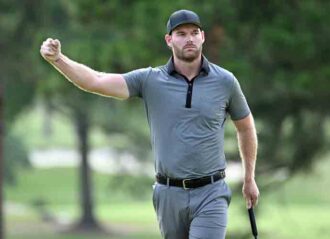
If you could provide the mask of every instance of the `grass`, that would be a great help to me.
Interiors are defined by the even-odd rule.
[[[315,165],[315,170],[311,173],[301,173],[292,178],[282,186],[266,194],[261,200],[261,206],[259,216],[259,226],[265,234],[265,238],[325,238],[329,238],[330,232],[330,195],[329,191],[330,185],[330,174],[327,172],[330,167],[330,159],[328,158]]]
[[[287,205],[278,205],[264,206],[263,211],[260,216],[259,227],[262,228],[262,231],[265,236],[264,238],[325,238],[324,239],[329,237],[330,233],[329,221],[330,217],[330,205],[320,205],[316,204],[315,206],[309,204],[305,205],[295,205],[289,204]]]
[[[30,204],[36,201],[41,200],[52,206],[70,204],[77,204],[79,196],[79,171],[75,168],[63,168],[39,169],[31,168],[29,169],[21,170],[18,176],[16,185],[10,187],[6,187],[6,197],[8,200],[26,204]],[[92,172],[93,194],[94,199],[99,204],[107,204],[113,202],[117,202],[122,200],[127,201],[151,199],[151,187],[153,180],[142,176],[131,176],[130,183],[126,182],[130,180],[124,180],[125,176],[110,175]],[[144,185],[137,187],[135,186],[135,182],[143,182]],[[131,187],[135,187],[134,191]]]
[[[74,222],[79,218],[79,193],[77,192],[78,186],[78,171],[73,168],[54,168],[52,169],[27,169],[21,172],[18,177],[17,185],[13,186],[7,186],[5,189],[5,196],[6,200],[12,207],[16,205],[23,206],[21,209],[6,214],[6,218],[7,238],[14,239],[23,238],[90,238],[90,236],[75,234],[69,234],[57,233],[56,226],[42,221],[42,211],[49,213],[59,220],[63,221]],[[117,190],[111,191],[108,186],[110,180],[116,180],[118,177],[111,177],[105,174],[93,173],[94,197],[96,204],[95,212],[99,221],[108,228],[114,227],[114,231],[119,235],[110,238],[159,238],[158,228],[152,206],[151,201],[151,184],[149,194],[144,197],[138,196],[138,201],[135,196],[126,194]],[[43,209],[34,207],[36,202],[45,202]],[[97,235],[97,238],[109,238],[109,235],[105,236]],[[125,227],[130,227],[127,233]]]
[[[59,233],[57,223],[42,220],[42,211],[48,213],[63,222],[73,222],[79,219],[79,180],[78,170],[74,168],[55,168],[41,170],[35,169],[20,170],[16,186],[12,187],[6,186],[4,191],[6,200],[10,204],[11,210],[7,211],[5,216],[6,226],[6,239],[85,239],[89,238],[102,239],[160,239],[157,222],[151,201],[151,181],[149,185],[147,180],[140,180],[147,184],[142,188],[135,188],[138,177],[125,182],[120,178],[93,172],[93,194],[96,204],[95,213],[101,224],[111,231],[111,235],[98,235],[75,233]],[[283,185],[266,192],[262,192],[258,208],[257,221],[260,238],[275,239],[291,239],[295,238],[306,239],[314,238],[323,239],[328,239],[330,234],[330,192],[330,175],[327,171],[330,167],[330,157],[317,164],[313,174],[299,174],[289,180]],[[75,135],[72,125],[68,119],[55,113],[52,120],[53,132],[50,138],[46,138],[41,127],[43,124],[42,109],[38,106],[35,110],[28,112],[15,123],[14,132],[22,138],[29,148],[46,148],[51,146],[75,148]],[[233,239],[251,238],[250,227],[244,203],[240,193],[234,193],[229,211],[228,238]],[[91,141],[93,147],[108,146],[108,141],[103,134],[94,128]]]
[[[76,169],[64,168],[54,168],[56,169],[39,170],[35,169],[22,171],[19,176],[17,187],[5,187],[5,194],[8,202],[24,205],[26,209],[15,213],[8,213],[6,217],[7,239],[14,239],[38,239],[44,238],[55,239],[96,238],[100,239],[107,238],[119,239],[140,238],[146,238],[153,239],[160,238],[156,219],[151,202],[151,186],[144,198],[137,200],[131,195],[125,194],[125,187],[121,193],[117,190],[110,191],[108,187],[109,180],[114,180],[111,176],[97,173],[93,173],[94,189],[94,196],[97,203],[96,214],[99,221],[116,234],[112,235],[91,235],[63,233],[58,233],[54,224],[42,221],[37,209],[32,207],[32,202],[42,199],[46,202],[46,209],[53,215],[61,220],[74,221],[79,218],[78,195],[77,191],[78,185]],[[330,233],[329,223],[330,219],[330,197],[328,192],[330,187],[330,175],[326,172],[330,165],[330,160],[320,162],[317,166],[313,175],[300,174],[291,179],[282,187],[277,188],[262,195],[258,209],[257,222],[260,233],[260,238],[277,239],[287,239],[296,238],[307,239],[311,238],[326,239]],[[250,233],[249,223],[244,204],[240,194],[234,194],[229,213],[228,238],[245,238],[233,235],[242,235]]]

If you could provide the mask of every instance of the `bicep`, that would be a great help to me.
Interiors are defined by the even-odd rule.
[[[100,94],[101,95],[108,96],[121,99],[127,99],[129,96],[129,91],[124,77],[120,74],[104,73],[100,73],[98,76],[93,88],[94,93]]]
[[[241,119],[233,121],[237,131],[240,132],[244,132],[250,130],[255,130],[255,126],[253,117],[251,113],[249,115]]]

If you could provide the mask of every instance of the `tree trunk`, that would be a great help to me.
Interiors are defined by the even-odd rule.
[[[76,130],[78,138],[79,146],[79,150],[81,158],[80,173],[79,177],[80,177],[81,205],[82,216],[77,226],[77,229],[82,230],[98,230],[99,226],[95,218],[94,213],[94,205],[92,195],[91,172],[88,163],[89,141],[88,143],[89,130],[89,126],[90,128],[88,117],[85,112],[81,112],[77,111],[75,115]]]
[[[3,211],[3,177],[3,165],[4,167],[3,160],[3,146],[4,128],[4,124],[3,105],[4,107],[3,98],[4,100],[3,93],[3,87],[1,83],[0,85],[0,239],[3,239],[4,237],[4,230]]]

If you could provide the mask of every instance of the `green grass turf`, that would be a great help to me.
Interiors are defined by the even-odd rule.
[[[25,209],[18,212],[6,213],[6,218],[7,239],[30,239],[47,238],[51,239],[100,238],[128,239],[133,238],[160,238],[156,219],[151,202],[151,186],[149,193],[144,200],[138,200],[117,191],[109,191],[107,186],[111,176],[93,173],[94,195],[96,202],[96,215],[101,224],[109,228],[113,227],[118,231],[116,236],[93,235],[69,234],[57,233],[52,224],[42,222],[37,211],[30,206],[32,202],[40,198],[47,202],[46,208],[57,218],[73,221],[79,219],[78,192],[78,171],[74,169],[59,169],[27,170],[20,172],[17,186],[13,187],[6,186],[5,191],[6,201],[17,204],[24,205]],[[260,238],[277,239],[275,238],[288,239],[296,238],[305,239],[309,238],[328,239],[330,232],[330,198],[329,194],[330,182],[330,175],[327,171],[330,166],[330,160],[326,160],[317,165],[313,174],[300,174],[289,180],[285,185],[266,192],[262,192],[258,208],[257,223],[260,233]],[[245,233],[250,233],[248,218],[240,193],[235,193],[229,211],[228,235],[241,235]],[[46,225],[40,229],[39,225]],[[231,236],[232,239],[240,237]]]

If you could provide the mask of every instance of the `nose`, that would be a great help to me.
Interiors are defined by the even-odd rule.
[[[192,35],[188,35],[187,38],[187,43],[192,43],[193,41],[193,36]]]

